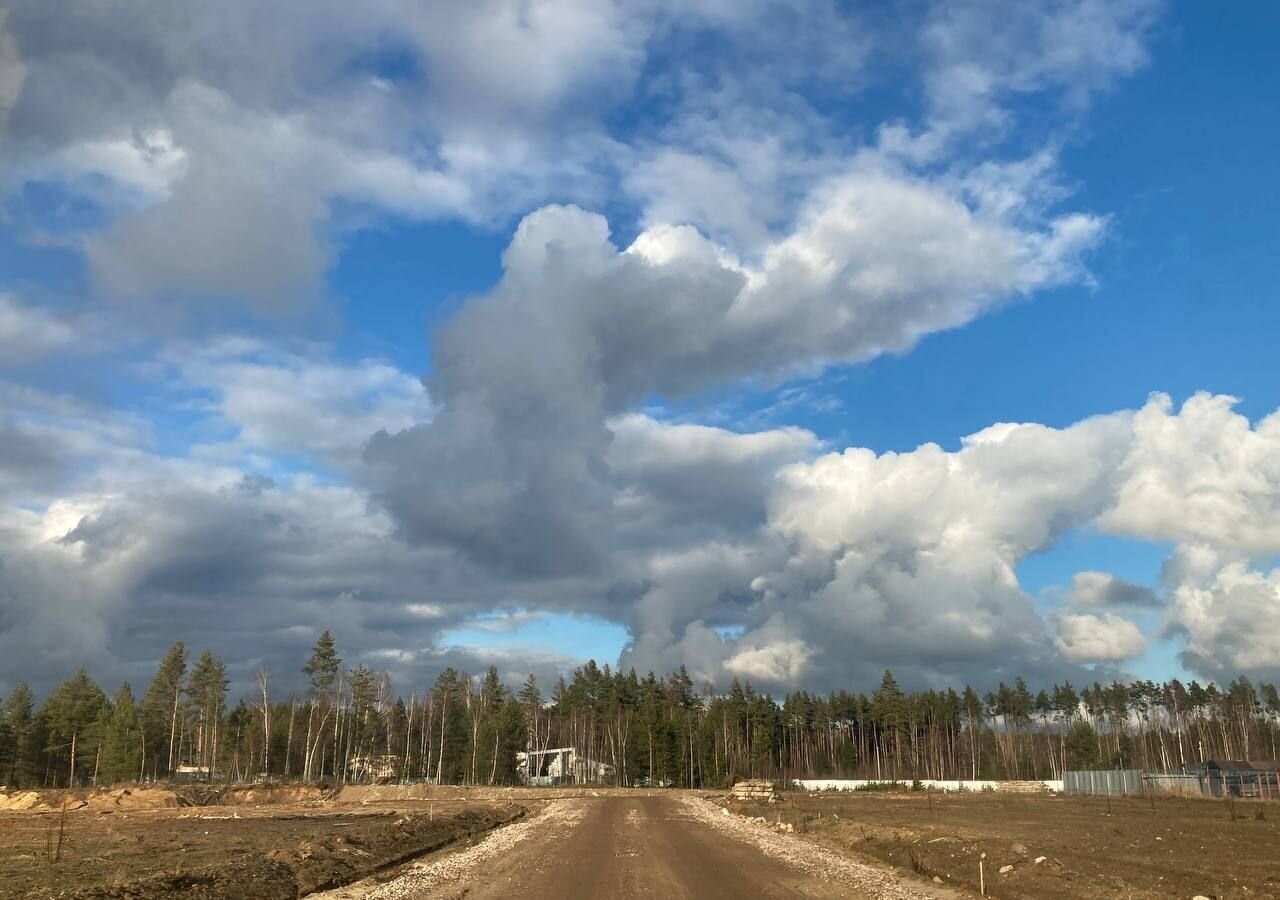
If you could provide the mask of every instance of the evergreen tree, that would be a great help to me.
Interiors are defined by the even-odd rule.
[[[179,720],[183,713],[183,680],[187,668],[185,644],[179,640],[168,649],[142,699],[139,714],[140,725],[146,737],[146,749],[149,769],[154,773],[160,772],[171,773],[176,761]]]
[[[190,700],[191,760],[208,771],[211,779],[217,764],[221,722],[225,707],[225,697],[229,683],[223,662],[209,650],[204,650],[191,670],[185,692]]]
[[[98,728],[103,711],[107,708],[107,698],[98,685],[92,681],[85,668],[81,667],[75,676],[59,684],[49,696],[39,713],[46,732],[46,751],[50,756],[57,774],[65,785],[75,786],[91,775],[98,751],[100,734]]]
[[[34,697],[28,685],[21,681],[13,689],[0,712],[0,718],[5,734],[5,750],[0,755],[0,776],[11,788],[34,782],[35,755],[34,726]]]
[[[497,753],[494,770],[494,782],[498,784],[513,784],[516,780],[516,754],[523,751],[528,744],[528,737],[524,706],[519,700],[508,698],[499,708],[497,715]]]
[[[1086,721],[1078,718],[1068,732],[1066,741],[1068,765],[1071,770],[1086,770],[1099,768],[1102,763],[1098,736],[1094,728]]]
[[[325,630],[318,638],[310,658],[302,670],[309,678],[314,695],[319,698],[328,698],[335,686],[343,659],[337,656],[334,638],[329,630]]]
[[[105,722],[98,783],[112,783],[136,780],[140,773],[143,755],[142,734],[133,695],[129,684],[125,681],[112,698],[110,710]]]
[[[439,784],[460,784],[466,770],[468,745],[468,732],[462,697],[464,686],[456,670],[450,667],[440,673],[433,688],[433,696],[438,707],[437,720],[438,735],[436,779]]]

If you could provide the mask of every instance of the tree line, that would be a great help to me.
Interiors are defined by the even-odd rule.
[[[872,692],[789,693],[779,700],[735,678],[723,692],[709,684],[695,685],[685,668],[663,677],[616,671],[591,661],[551,685],[547,693],[531,674],[519,690],[508,689],[493,666],[476,678],[447,667],[428,688],[396,694],[386,673],[344,665],[331,634],[325,631],[302,667],[308,689],[277,697],[269,669],[260,667],[248,694],[229,706],[226,666],[208,650],[191,660],[183,642],[168,649],[140,700],[126,682],[109,695],[82,669],[55,687],[39,706],[27,684],[17,684],[0,709],[0,782],[11,787],[80,786],[180,778],[224,782],[275,780],[318,782],[419,781],[454,784],[511,784],[518,779],[517,752],[570,746],[616,784],[718,787],[738,777],[799,778],[949,779],[1060,778],[1064,769],[1131,768],[1174,773],[1211,758],[1277,758],[1280,706],[1276,686],[1237,678],[1224,688],[1179,680],[1096,683],[1078,690],[1067,681],[1033,693],[1022,677],[981,694],[973,688],[904,692],[889,671]]]

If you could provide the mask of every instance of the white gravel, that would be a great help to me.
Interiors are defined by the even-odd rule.
[[[891,872],[856,862],[801,839],[780,833],[770,827],[736,815],[723,815],[723,809],[710,801],[686,796],[682,802],[693,819],[728,836],[753,844],[763,853],[809,875],[852,887],[877,900],[933,900],[933,895],[912,885],[905,884]]]
[[[459,882],[478,866],[490,860],[508,853],[518,844],[537,833],[544,833],[549,828],[575,826],[585,813],[585,805],[579,800],[557,800],[552,802],[539,814],[493,831],[478,843],[464,850],[449,854],[433,861],[411,866],[396,878],[381,885],[366,895],[367,900],[398,900],[418,897],[441,886]]]

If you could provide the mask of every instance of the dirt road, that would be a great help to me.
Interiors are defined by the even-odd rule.
[[[495,833],[470,849],[412,867],[390,882],[330,893],[329,900],[435,900],[439,898],[479,900],[519,897],[523,900],[572,900],[580,898],[736,899],[746,897],[779,898],[881,898],[897,900],[950,897],[948,893],[921,890],[887,871],[847,860],[792,837],[770,833],[765,827],[723,814],[716,806],[698,798],[660,795],[553,801],[541,815]]]

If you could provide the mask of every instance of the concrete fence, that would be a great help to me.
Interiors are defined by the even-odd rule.
[[[991,791],[1009,793],[1047,792],[1062,792],[1064,782],[1052,780],[1035,781],[961,780],[920,780],[921,788],[928,790],[950,792],[974,792]],[[901,781],[865,779],[829,779],[825,780],[805,779],[791,782],[807,791],[853,791],[873,786],[899,784],[906,788],[910,787],[913,781],[909,779]]]

